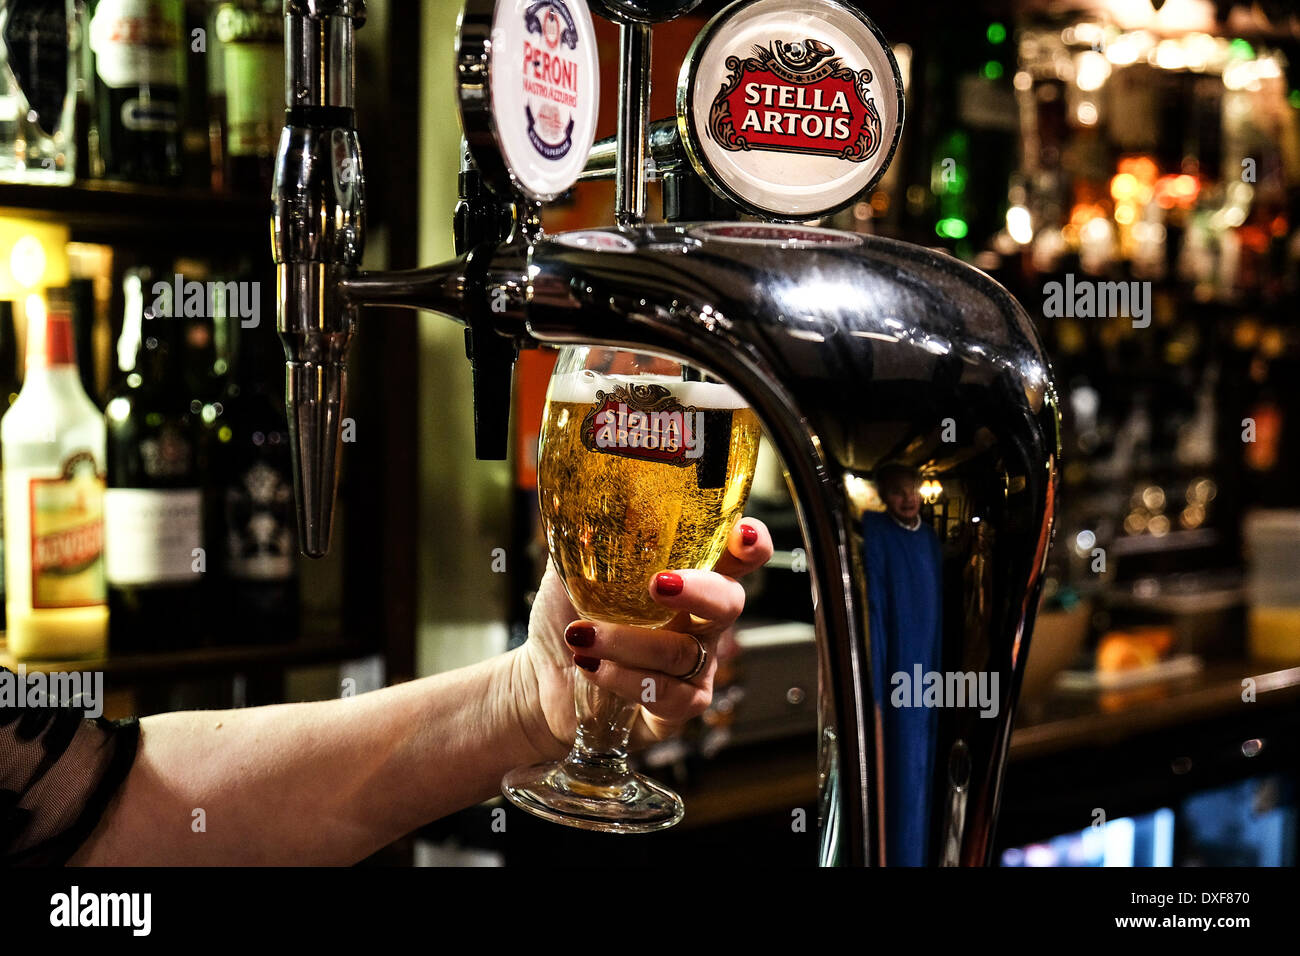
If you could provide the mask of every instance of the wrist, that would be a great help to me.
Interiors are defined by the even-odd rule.
[[[567,747],[555,738],[550,730],[541,701],[541,694],[534,663],[525,645],[501,656],[495,695],[506,741],[515,760],[515,765],[520,766],[557,759],[567,753]]]

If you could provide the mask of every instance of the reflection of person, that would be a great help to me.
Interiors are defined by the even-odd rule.
[[[877,471],[876,484],[887,511],[866,513],[863,524],[872,671],[884,752],[883,771],[887,813],[885,823],[886,862],[891,865],[925,865],[929,818],[928,794],[932,772],[937,716],[932,708],[894,705],[890,698],[896,691],[895,674],[905,675],[906,704],[911,705],[917,664],[922,675],[939,669],[941,646],[941,559],[939,541],[933,530],[922,522],[920,512],[919,476],[915,470],[901,465],[885,465]]]
[[[727,551],[714,571],[684,570],[656,575],[651,590],[656,602],[679,613],[658,630],[578,621],[559,579],[549,564],[532,609],[529,639],[522,647],[472,666],[344,699],[220,711],[169,713],[115,725],[66,709],[0,706],[0,862],[159,865],[190,864],[353,864],[429,821],[498,794],[501,776],[514,767],[562,757],[575,735],[574,681],[587,680],[627,698],[645,700],[643,680],[655,680],[658,692],[643,707],[631,739],[640,746],[671,735],[710,704],[719,639],[744,607],[744,592],[735,579],[760,567],[772,555],[771,539],[761,522],[746,517],[733,530]]]

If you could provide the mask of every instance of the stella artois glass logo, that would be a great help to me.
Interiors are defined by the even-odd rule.
[[[679,467],[697,466],[700,488],[722,487],[725,479],[733,412],[725,409],[700,410],[679,400],[668,387],[655,384],[617,385],[610,390],[597,390],[594,405],[584,418],[581,429],[582,442],[589,451],[631,458]]]
[[[817,218],[845,205],[876,182],[892,157],[901,126],[903,111],[901,80],[892,54],[869,19],[838,0],[758,0],[733,4],[712,20],[696,41],[684,67],[678,93],[679,125],[695,168],[716,192],[750,211],[769,218],[795,220]]]
[[[881,119],[870,91],[871,69],[853,70],[846,67],[830,45],[810,37],[800,44],[774,40],[767,47],[755,46],[748,58],[730,57],[725,61],[732,74],[714,99],[707,131],[726,150],[758,149],[833,156],[851,162],[862,163],[876,154],[881,144]]]

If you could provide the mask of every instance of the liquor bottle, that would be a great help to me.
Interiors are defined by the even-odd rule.
[[[7,629],[10,653],[17,659],[91,658],[104,652],[107,622],[103,551],[105,429],[102,415],[84,392],[76,366],[70,319],[65,302],[52,295],[47,315],[37,299],[29,309],[26,372],[22,390],[0,423],[0,440],[4,461],[4,514]]]
[[[230,192],[269,197],[272,183],[273,162],[284,120],[283,96],[284,54],[283,13],[279,3],[268,4],[244,1],[236,3],[223,3],[217,10],[216,23],[217,37],[223,48],[226,110],[227,188]]]
[[[219,554],[221,578],[215,589],[224,642],[272,643],[296,639],[300,621],[292,463],[284,401],[284,353],[273,323],[261,322],[252,328],[240,328],[233,373],[222,400],[204,414],[208,424],[209,469],[212,482],[209,517],[214,550]],[[238,325],[237,320],[227,319],[230,327]]]
[[[919,53],[911,68],[915,83],[911,93],[918,101],[920,153],[929,167],[928,187],[909,193],[907,223],[927,245],[938,239],[959,257],[969,260],[1005,225],[1007,186],[1014,170],[1018,144],[1018,113],[1012,82],[1016,54],[1004,24],[987,21],[981,11],[970,4],[946,17],[945,30],[933,37],[924,56]]]
[[[182,173],[182,107],[185,76],[184,8],[182,0],[97,0],[88,31],[94,59],[98,168],[106,178],[156,184],[178,184]]]
[[[17,397],[19,386],[17,374],[17,351],[12,302],[0,301],[0,416],[7,412]],[[4,583],[3,496],[3,481],[0,479],[0,629],[4,626]],[[3,451],[0,447],[0,475],[3,475]]]
[[[195,413],[183,370],[184,322],[172,317],[172,303],[165,297],[151,298],[152,274],[148,269],[128,270],[124,286],[126,309],[118,361],[129,368],[125,384],[111,396],[106,409],[108,428],[108,486],[105,498],[105,568],[108,585],[110,645],[114,653],[170,650],[196,646],[203,642],[203,587],[207,561],[202,530],[202,495],[199,462],[199,417]]]
[[[73,181],[76,163],[75,110],[79,47],[78,12],[72,0],[4,0],[0,5],[0,180],[9,181],[68,184]]]

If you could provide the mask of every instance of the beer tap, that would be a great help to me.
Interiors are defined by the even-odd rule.
[[[599,0],[599,9],[620,24],[620,125],[614,141],[594,145],[595,39],[583,0],[467,0],[458,35],[458,90],[467,151],[456,223],[459,258],[406,272],[360,273],[363,210],[361,166],[352,113],[352,37],[364,14],[359,0],[289,0],[288,112],[275,180],[275,246],[302,547],[317,556],[328,548],[349,335],[363,307],[397,306],[438,311],[466,324],[474,377],[478,453],[500,453],[515,349],[540,344],[598,344],[673,355],[734,387],[754,410],[785,466],[809,553],[819,666],[820,863],[988,864],[1010,731],[1053,526],[1059,450],[1057,406],[1050,368],[1032,323],[1018,303],[989,277],[954,258],[901,242],[803,225],[852,203],[878,181],[894,152],[903,118],[903,90],[889,45],[865,16],[839,0],[741,0],[716,15],[700,34],[680,74],[675,122],[647,122],[650,24],[690,10],[695,0]],[[948,502],[934,575],[907,598],[935,610],[941,637],[931,649],[936,672],[982,674],[993,689],[984,711],[941,706],[926,734],[927,773],[909,776],[897,770],[909,744],[894,733],[897,637],[873,619],[868,596],[886,577],[869,550],[858,500],[891,466],[908,469],[940,484]],[[539,229],[538,205],[564,194],[578,179],[612,173],[617,179],[617,226],[549,236]],[[648,174],[696,176],[718,205],[766,220],[644,224]],[[904,819],[914,823],[910,857],[900,853]],[[699,192],[677,203],[678,216],[701,205]]]
[[[364,0],[286,0],[286,123],[278,147],[274,177],[272,235],[277,274],[279,334],[286,353],[286,400],[292,444],[300,546],[307,555],[319,557],[328,551],[336,494],[346,383],[346,355],[357,311],[338,294],[341,280],[354,273],[361,260],[364,240],[364,180],[354,114],[354,30],[365,22]]]

